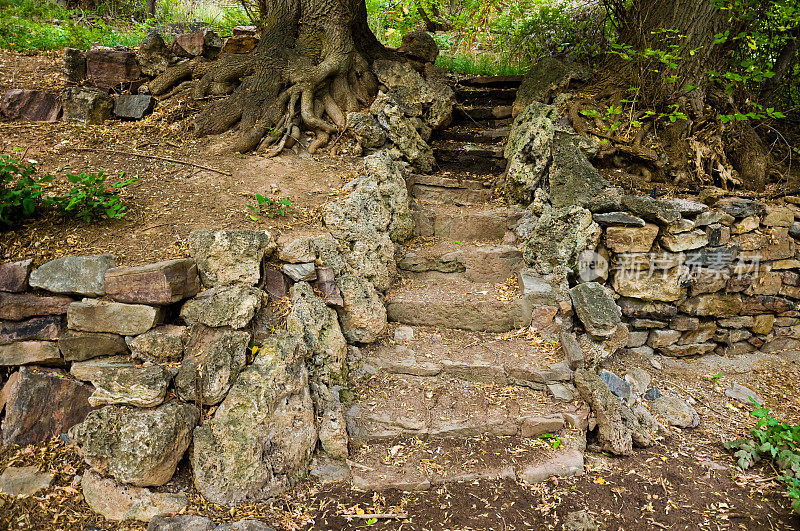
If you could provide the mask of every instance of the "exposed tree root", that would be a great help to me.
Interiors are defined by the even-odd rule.
[[[262,151],[269,155],[276,155],[286,148],[302,142],[303,130],[314,136],[306,148],[313,153],[328,142],[332,134],[346,127],[346,114],[370,104],[376,95],[378,83],[371,69],[371,62],[390,53],[378,43],[367,27],[363,1],[349,0],[300,0],[294,3],[275,2],[263,8],[274,12],[262,14],[265,20],[274,20],[273,24],[264,29],[258,47],[249,54],[227,54],[212,62],[195,58],[172,67],[149,84],[150,92],[159,96],[187,79],[194,80],[193,96],[197,101],[224,94],[228,97],[209,102],[194,121],[193,130],[198,136],[219,134],[236,127],[238,135],[230,148],[236,152]]]

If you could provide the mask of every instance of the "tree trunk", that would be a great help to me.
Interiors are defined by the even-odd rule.
[[[313,131],[317,138],[307,147],[311,153],[327,142],[331,133],[344,128],[346,113],[370,104],[377,91],[377,81],[371,70],[371,63],[376,59],[390,55],[368,28],[365,0],[261,0],[262,37],[252,54],[225,54],[212,64],[196,59],[175,67],[150,83],[153,94],[162,94],[188,76],[195,78],[194,97],[199,100],[212,95],[231,94],[226,98],[210,103],[195,120],[194,129],[198,135],[218,134],[237,126],[240,135],[231,148],[238,153],[271,146],[271,153],[280,152],[287,144],[299,140],[301,128]]]
[[[147,15],[151,18],[155,16],[156,12],[156,0],[146,0],[146,9]]]

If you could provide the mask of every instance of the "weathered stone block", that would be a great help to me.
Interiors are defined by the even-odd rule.
[[[130,342],[130,347],[134,358],[153,361],[158,363],[182,361],[184,354],[184,348],[189,336],[189,327],[170,325],[160,326],[134,338]]]
[[[579,284],[571,289],[570,293],[576,313],[586,329],[588,333],[596,337],[606,337],[613,334],[621,320],[621,311],[605,288],[595,281]]]
[[[776,319],[774,315],[770,314],[755,315],[753,323],[750,329],[754,334],[765,335],[769,334],[773,329]]]
[[[228,326],[239,329],[246,327],[264,303],[265,293],[257,288],[249,286],[237,285],[235,286],[219,286],[203,292],[183,305],[180,315],[188,324],[194,324],[201,323],[207,326],[216,327]]]
[[[5,417],[2,424],[3,444],[29,445],[45,441],[64,433],[73,426],[83,421],[91,410],[88,398],[92,391],[91,387],[71,379],[59,371],[45,371],[22,367],[10,377],[2,393],[6,398]]]
[[[684,295],[680,268],[674,268],[666,271],[628,270],[622,269],[615,272],[612,282],[613,288],[617,293],[623,296],[648,301],[663,301],[670,302],[680,300]]]
[[[606,246],[615,253],[646,253],[650,250],[659,230],[658,226],[653,224],[647,224],[642,227],[620,227],[612,226],[607,228],[606,233]]]
[[[83,497],[86,502],[93,511],[112,521],[134,521],[149,522],[161,515],[172,515],[180,512],[188,506],[189,501],[184,493],[155,493],[146,488],[136,487],[119,483],[109,478],[105,478],[90,468],[83,476],[81,482]],[[188,531],[195,528],[180,528]]]
[[[62,109],[61,101],[58,95],[35,90],[11,89],[5,93],[0,101],[0,113],[11,121],[57,121]]]
[[[0,292],[0,319],[21,320],[36,316],[57,315],[66,314],[67,308],[74,301],[71,297],[55,296],[46,296],[29,293],[6,293]]]
[[[674,305],[661,302],[647,301],[623,297],[616,301],[617,305],[621,308],[623,315],[630,318],[665,319],[669,319],[673,317],[677,314],[677,309]]]
[[[36,317],[21,321],[0,321],[0,345],[17,341],[30,341],[34,340],[43,341],[56,341],[64,331],[64,320],[62,316],[57,315],[53,316]]]
[[[795,309],[795,303],[788,299],[782,297],[763,295],[758,296],[744,297],[741,313],[745,315],[750,315],[762,313],[781,313]]]
[[[601,225],[608,226],[635,227],[644,227],[646,223],[643,219],[626,212],[609,212],[607,213],[595,213],[593,216],[594,221]]]
[[[154,364],[137,366],[124,359],[118,361],[112,358],[100,359],[73,363],[70,370],[71,374],[77,379],[83,381],[90,381],[95,387],[95,391],[89,398],[89,403],[95,407],[105,405],[127,405],[145,408],[154,407],[164,402],[168,386],[172,378],[170,372],[159,365]]]
[[[25,291],[28,286],[28,278],[32,268],[33,260],[28,259],[23,261],[0,264],[0,291],[15,293]]]
[[[674,344],[681,338],[681,331],[671,330],[657,330],[657,329],[650,332],[647,343],[651,348],[658,349]]]
[[[156,99],[149,95],[133,94],[121,95],[117,97],[114,103],[113,114],[119,118],[136,120],[140,120],[152,112],[156,104]]]
[[[110,119],[113,108],[113,99],[103,91],[98,89],[87,87],[68,87],[62,92],[63,121],[70,122],[78,122],[90,125],[98,125]]]
[[[123,355],[128,354],[129,350],[124,337],[116,334],[83,332],[68,330],[58,339],[58,347],[66,361],[74,361],[78,362],[99,357]]]
[[[241,54],[248,53],[255,49],[259,41],[257,37],[250,35],[235,35],[225,40],[225,42],[222,48],[222,53]]]
[[[86,53],[85,51],[73,48],[64,48],[64,54],[63,71],[68,83],[80,83],[86,79]]]
[[[196,261],[203,284],[208,287],[213,287],[219,284],[241,283],[253,285],[260,283],[262,261],[270,256],[277,246],[270,233],[265,231],[237,230],[213,232],[204,230],[191,233],[188,240],[189,248],[192,256]]]
[[[791,227],[794,222],[794,210],[790,207],[775,205],[771,205],[767,207],[767,213],[761,223],[766,226]]]
[[[54,365],[59,365],[63,363],[57,344],[49,341],[22,341],[3,345],[0,345],[0,366],[15,366],[31,364]]]
[[[54,293],[71,294],[92,297],[104,296],[104,279],[106,271],[115,266],[115,258],[111,255],[95,255],[91,256],[62,257],[46,263],[32,272],[29,281],[30,285],[35,288],[40,288]]]
[[[70,329],[88,332],[102,332],[123,335],[138,335],[146,332],[162,321],[163,317],[163,309],[150,306],[84,299],[84,301],[72,303],[68,311],[68,325]]]
[[[178,259],[137,267],[121,267],[109,269],[105,275],[105,292],[112,299],[119,302],[159,305],[169,305],[194,296],[200,291],[200,281],[194,260],[188,259]]]
[[[691,230],[693,231],[674,234],[668,234],[663,236],[660,241],[662,246],[671,252],[682,252],[695,249],[708,245],[708,237],[705,231],[699,230]]]
[[[185,52],[191,56],[213,56],[220,51],[222,45],[222,41],[218,34],[211,30],[202,29],[193,33],[180,35],[176,36],[175,41]]]
[[[692,315],[703,316],[726,317],[730,317],[738,315],[743,310],[743,305],[741,296],[732,294],[705,294],[690,298],[683,302],[679,307],[682,312]]]
[[[92,85],[107,91],[137,80],[142,76],[134,53],[98,46],[90,49],[86,54],[86,66],[87,78]]]

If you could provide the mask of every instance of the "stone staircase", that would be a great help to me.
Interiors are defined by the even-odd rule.
[[[403,250],[398,260],[399,281],[387,295],[386,306],[391,328],[387,338],[357,351],[356,372],[366,376],[353,382],[355,401],[347,413],[348,432],[356,447],[349,464],[355,487],[364,490],[422,490],[438,484],[481,479],[517,479],[531,482],[582,472],[588,412],[574,405],[571,375],[557,342],[548,342],[527,330],[539,300],[524,293],[516,276],[525,266],[511,229],[521,215],[493,197],[493,186],[505,163],[502,154],[518,78],[471,78],[455,86],[460,105],[452,126],[438,133],[432,143],[441,170],[432,175],[413,175],[408,182],[418,236]]]

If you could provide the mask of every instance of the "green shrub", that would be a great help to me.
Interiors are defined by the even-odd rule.
[[[35,164],[26,164],[6,155],[0,155],[0,227],[12,227],[20,220],[34,215],[39,205],[44,192],[40,184],[52,181],[53,177],[48,175],[38,179],[34,178],[37,168]]]
[[[783,474],[781,478],[787,485],[787,492],[792,501],[792,507],[795,512],[800,513],[800,425],[791,425],[773,418],[770,414],[770,410],[764,407],[758,407],[750,414],[759,419],[755,428],[750,430],[753,439],[740,439],[725,443],[726,449],[735,450],[734,455],[740,468],[747,469],[751,467],[763,457],[771,458]],[[754,404],[758,404],[751,398]]]
[[[87,222],[104,216],[110,219],[120,219],[124,217],[126,208],[119,195],[119,191],[125,187],[137,181],[139,177],[110,184],[106,184],[107,177],[104,171],[93,173],[68,174],[67,179],[74,184],[66,196],[55,196],[47,200],[53,204],[64,214],[71,217],[76,217]],[[119,173],[121,178],[123,173]]]

